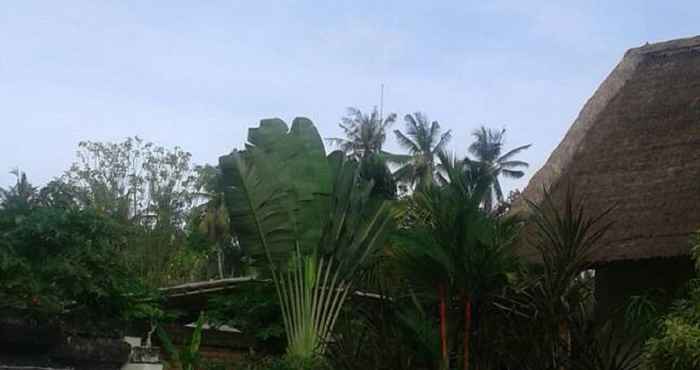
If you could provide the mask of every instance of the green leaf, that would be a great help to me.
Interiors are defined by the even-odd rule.
[[[297,248],[306,255],[317,248],[328,213],[328,200],[331,190],[331,175],[326,158],[322,140],[316,129],[308,119],[296,118],[288,132],[283,121],[276,119],[262,121],[260,127],[249,130],[249,143],[245,152],[235,152],[219,159],[226,188],[227,203],[231,209],[231,224],[241,235],[241,246],[255,256],[261,256],[263,251],[268,254],[268,259],[278,264],[287,257],[285,253]]]
[[[174,345],[171,340],[166,331],[159,325],[156,330],[158,336],[164,348],[173,359],[178,362],[180,361],[180,353]]]

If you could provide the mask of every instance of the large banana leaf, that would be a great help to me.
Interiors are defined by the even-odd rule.
[[[310,357],[323,351],[341,308],[351,290],[354,272],[383,245],[385,235],[391,219],[388,205],[372,197],[372,183],[362,180],[357,162],[347,159],[343,153],[335,152],[326,158],[321,137],[308,119],[297,118],[290,129],[282,120],[262,120],[260,127],[250,130],[246,150],[221,157],[220,162],[231,226],[236,232],[242,247],[255,258],[267,260],[278,292],[288,340],[288,353],[295,356]]]
[[[325,155],[322,139],[311,122],[304,118],[296,118],[290,130],[283,121],[278,119],[263,120],[258,128],[250,128],[245,152],[236,151],[219,159],[223,181],[226,187],[226,203],[230,209],[231,225],[237,232],[241,246],[255,259],[266,255],[268,262],[278,265],[286,262],[290,252],[296,250],[303,254],[308,254],[316,249],[321,237],[321,231],[328,214],[328,198],[331,191],[331,175]]]

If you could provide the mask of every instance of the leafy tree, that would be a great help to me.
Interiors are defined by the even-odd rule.
[[[499,177],[503,176],[509,178],[520,178],[524,176],[524,172],[519,169],[529,167],[528,163],[513,159],[513,157],[524,150],[528,149],[532,145],[525,145],[517,147],[503,154],[502,154],[505,141],[505,129],[499,131],[482,127],[472,133],[476,140],[470,145],[469,151],[475,158],[477,162],[475,165],[485,166],[492,177],[491,184],[491,190],[485,194],[484,207],[489,210],[493,209],[497,202],[504,202],[504,197],[500,182]]]
[[[440,152],[444,151],[445,147],[451,138],[451,130],[441,133],[440,124],[436,121],[430,122],[425,114],[418,112],[404,116],[406,127],[405,133],[398,130],[394,132],[401,147],[408,151],[408,155],[393,156],[389,159],[401,166],[394,174],[397,180],[412,187],[415,186],[419,189],[423,188],[434,182],[437,171],[435,159]]]
[[[128,221],[152,227],[155,223],[182,224],[193,201],[193,188],[195,177],[192,171],[191,155],[178,147],[168,149],[135,137],[119,143],[83,141],[79,143],[78,159],[64,175],[64,181],[78,189],[82,204],[89,206],[124,222]]]
[[[85,141],[80,143],[76,161],[66,173],[61,180],[76,196],[78,204],[84,207],[95,209],[98,213],[106,215],[123,225],[131,227],[127,246],[120,255],[135,274],[151,286],[155,287],[193,279],[199,275],[205,258],[187,247],[187,238],[185,227],[195,200],[195,177],[191,163],[191,155],[177,147],[169,149],[145,141],[135,136],[119,143],[106,143]]]
[[[116,253],[125,247],[124,228],[92,210],[35,207],[22,217],[0,223],[0,282],[0,308],[18,310],[38,318],[49,318],[66,313],[83,321],[96,322],[123,318],[131,306],[135,291],[140,291],[140,283],[130,276]],[[2,210],[0,218],[6,213]]]
[[[59,179],[56,179],[51,181],[41,188],[37,197],[37,201],[42,207],[79,209],[84,207],[80,202],[78,195],[79,191],[73,186]]]
[[[383,243],[383,236],[390,223],[388,205],[371,197],[371,185],[361,179],[357,162],[348,159],[339,151],[326,157],[322,141],[316,129],[308,119],[296,118],[290,128],[280,119],[263,120],[258,128],[250,129],[246,150],[221,157],[219,163],[226,186],[226,203],[230,216],[230,221],[242,247],[257,261],[265,261],[277,289],[287,340],[287,353],[290,358],[299,358],[303,361],[314,359],[323,354],[339,313],[353,285],[353,276],[366,260],[372,257]]]

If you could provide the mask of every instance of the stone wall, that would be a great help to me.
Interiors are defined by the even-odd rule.
[[[23,368],[43,368],[58,369],[67,368],[75,370],[119,370],[128,360],[131,347],[119,337],[106,337],[84,336],[74,332],[59,324],[44,324],[22,318],[2,317],[0,321],[0,369]]]

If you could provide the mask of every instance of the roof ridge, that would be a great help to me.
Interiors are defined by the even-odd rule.
[[[652,43],[648,43],[642,46],[630,49],[625,53],[626,57],[629,54],[636,54],[641,55],[659,53],[687,49],[700,48],[700,36],[688,37]]]

